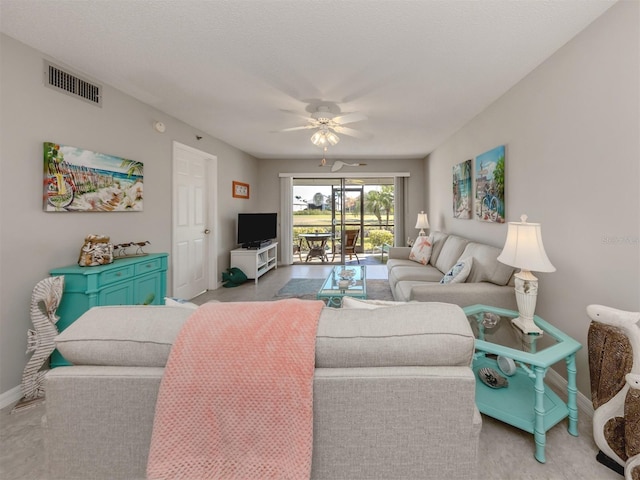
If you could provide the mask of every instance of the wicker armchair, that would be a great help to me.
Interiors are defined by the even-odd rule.
[[[360,229],[353,229],[351,230],[345,230],[345,238],[344,253],[348,255],[350,261],[354,255],[359,264],[360,262],[356,252],[357,243],[360,232]],[[336,254],[341,252],[342,247],[340,243],[336,243],[332,253],[332,263],[334,259]]]
[[[592,321],[588,335],[588,345],[592,400],[594,408],[593,429],[594,439],[600,450],[597,460],[624,475],[626,480],[640,480],[640,312],[627,312],[599,305],[589,305],[586,311]]]

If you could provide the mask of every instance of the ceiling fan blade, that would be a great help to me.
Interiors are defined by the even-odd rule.
[[[332,118],[332,121],[338,124],[344,125],[345,124],[357,122],[362,121],[367,119],[367,116],[361,113],[356,112],[346,114],[337,116]]]
[[[348,127],[338,126],[334,126],[336,127],[331,127],[335,132],[351,136],[358,138],[368,138],[371,136],[367,134]]]
[[[279,132],[285,132],[301,130],[316,128],[318,127],[315,125],[310,124],[310,125],[295,127],[288,128],[280,130],[277,131]]]
[[[280,109],[280,111],[285,113],[290,114],[305,120],[311,120],[311,117],[307,114],[303,114],[294,110]]]

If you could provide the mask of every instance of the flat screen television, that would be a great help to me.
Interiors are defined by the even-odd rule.
[[[244,248],[259,248],[268,244],[277,237],[277,213],[239,213],[237,227],[237,242]]]

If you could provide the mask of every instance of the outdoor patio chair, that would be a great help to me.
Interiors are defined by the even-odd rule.
[[[356,248],[359,235],[361,229],[353,229],[351,230],[345,230],[345,238],[344,253],[349,256],[350,261],[354,255],[359,264],[360,261],[357,255]],[[332,263],[337,253],[341,253],[342,249],[341,243],[336,243],[334,249],[332,253]]]
[[[298,254],[301,263],[303,261],[302,258],[302,242],[304,241],[303,237],[298,237],[297,242],[298,243],[294,243],[293,248],[293,255]]]

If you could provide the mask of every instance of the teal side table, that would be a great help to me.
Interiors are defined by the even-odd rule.
[[[518,368],[512,376],[505,376],[510,384],[506,388],[492,389],[480,381],[476,380],[476,403],[480,412],[533,434],[535,442],[535,457],[540,463],[545,463],[546,432],[562,420],[568,417],[568,430],[571,435],[578,436],[578,421],[575,353],[583,346],[578,342],[537,316],[533,317],[535,324],[543,330],[543,334],[524,334],[509,321],[518,316],[518,312],[484,305],[473,305],[463,309],[476,336],[473,370],[477,377],[478,370],[484,367],[492,368],[502,374],[497,364],[496,357],[501,356],[512,359]],[[562,360],[566,361],[568,382],[566,403],[545,385],[544,378],[550,366]]]
[[[153,305],[163,305],[166,294],[166,274],[169,254],[161,253],[137,257],[117,259],[111,264],[91,267],[83,267],[72,265],[51,270],[49,275],[65,277],[63,295],[57,313],[60,318],[56,325],[59,331],[63,331],[85,312],[95,306],[148,304]],[[51,367],[71,365],[56,349],[52,354],[50,363]]]

